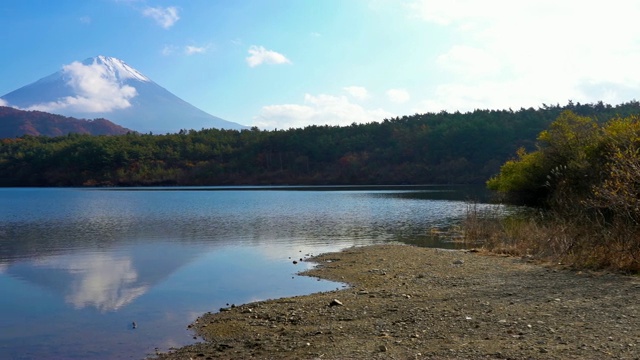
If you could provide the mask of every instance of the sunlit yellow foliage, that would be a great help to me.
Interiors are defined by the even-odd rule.
[[[581,267],[612,268],[625,271],[640,272],[640,117],[635,115],[622,118],[615,118],[601,125],[590,119],[566,111],[546,130],[539,134],[538,150],[531,153],[519,151],[517,159],[509,161],[502,166],[500,173],[488,182],[489,187],[505,194],[507,199],[523,200],[531,204],[545,204],[549,210],[539,219],[533,218],[517,227],[521,231],[517,234],[496,234],[488,238],[513,239],[512,243],[503,239],[494,242],[499,247],[519,250],[525,254],[533,253],[559,261],[572,263]]]
[[[600,131],[597,123],[593,118],[579,116],[570,111],[564,111],[550,126],[548,130],[542,131],[538,137],[540,147],[548,161],[556,162],[556,165],[565,165],[570,166],[572,162],[579,162],[587,158],[596,146],[600,135]]]
[[[634,116],[613,119],[601,126],[593,119],[576,115],[569,111],[565,111],[545,130],[538,135],[538,150],[530,153],[519,150],[517,159],[508,161],[502,166],[498,175],[489,180],[487,184],[489,188],[503,193],[526,198],[536,203],[546,203],[551,206],[576,208],[580,206],[629,212],[640,207],[640,157],[638,153],[640,146],[640,117]]]
[[[601,182],[592,186],[592,195],[587,202],[591,206],[607,209],[635,223],[640,225],[640,118],[636,116],[622,119],[615,119],[606,124],[603,129],[604,135],[602,141],[604,169]]]
[[[603,127],[604,135],[612,139],[622,139],[626,138],[632,141],[640,141],[640,116],[631,116],[624,118],[615,118],[607,122],[607,124]]]
[[[526,153],[525,148],[520,148],[517,153],[518,157],[517,159],[507,161],[501,168],[499,174],[488,181],[487,185],[490,189],[498,191],[503,193],[525,191],[540,187],[539,178],[542,174],[541,152]]]

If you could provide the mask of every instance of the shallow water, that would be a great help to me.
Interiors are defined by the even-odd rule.
[[[9,359],[60,358],[142,358],[158,349],[164,350],[196,341],[185,326],[201,314],[231,304],[335,289],[344,285],[295,275],[313,264],[305,262],[294,265],[293,261],[323,252],[340,250],[346,247],[409,239],[430,246],[452,247],[431,238],[430,228],[445,227],[462,219],[467,205],[464,200],[476,195],[467,188],[449,187],[360,187],[232,188],[199,188],[35,189],[0,189],[0,308],[0,357]]]

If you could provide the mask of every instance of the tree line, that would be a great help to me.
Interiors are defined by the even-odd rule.
[[[614,117],[624,117],[640,113],[640,103],[634,101],[614,106],[601,103],[591,104],[543,105],[537,109],[531,108],[516,110],[477,110],[465,113],[449,112],[418,114],[393,118],[371,123],[346,126],[311,126],[281,130],[224,130],[218,129],[184,130],[174,134],[157,135],[132,133],[113,136],[96,136],[76,134],[55,137],[25,136],[0,140],[0,186],[137,186],[160,185],[253,185],[398,184],[427,184],[482,183],[500,171],[501,166],[522,148],[521,154],[536,151],[536,137],[567,109],[600,124]]]

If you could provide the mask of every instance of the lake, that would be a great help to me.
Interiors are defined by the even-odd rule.
[[[298,260],[317,254],[349,247],[394,241],[417,243],[425,246],[454,247],[452,243],[433,238],[431,229],[451,226],[464,217],[468,199],[484,200],[474,188],[441,186],[395,187],[206,187],[170,188],[0,188],[0,359],[143,358],[158,349],[162,351],[197,341],[186,326],[201,314],[233,304],[342,288],[343,284],[295,275],[314,264]]]

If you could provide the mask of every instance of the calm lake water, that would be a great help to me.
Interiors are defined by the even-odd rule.
[[[463,218],[467,205],[464,201],[479,195],[465,187],[415,187],[355,188],[350,187],[236,188],[207,187],[201,188],[43,189],[39,188],[0,189],[0,359],[142,358],[158,349],[162,351],[196,341],[186,326],[198,316],[226,305],[335,289],[344,285],[295,275],[313,265],[304,261],[293,265],[292,260],[348,247],[393,241],[419,243],[426,246],[453,247],[432,239],[430,229],[448,226]]]

